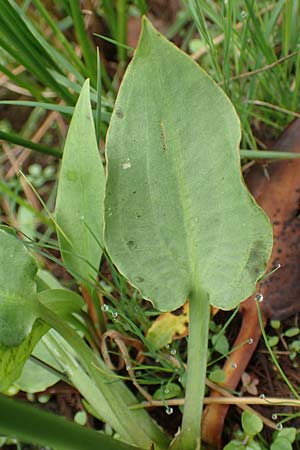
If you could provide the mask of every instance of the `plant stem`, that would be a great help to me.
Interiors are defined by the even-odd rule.
[[[189,304],[189,327],[188,350],[187,373],[187,380],[185,400],[181,432],[170,447],[173,450],[197,450],[201,448],[201,421],[205,387],[205,383],[207,359],[208,333],[210,314],[210,306],[207,294],[201,290],[197,290],[191,294]]]

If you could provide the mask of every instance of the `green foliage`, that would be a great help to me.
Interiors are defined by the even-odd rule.
[[[94,280],[97,274],[103,247],[103,210],[104,188],[104,170],[101,162],[96,139],[90,100],[88,80],[84,85],[73,115],[65,145],[59,181],[56,205],[56,216],[58,236],[64,262],[69,269],[78,279],[87,282]]]
[[[12,347],[20,345],[30,334],[33,324],[37,317],[37,307],[36,288],[34,280],[37,270],[37,266],[33,258],[20,241],[13,235],[3,230],[0,230],[0,284],[1,288],[0,295],[0,345],[7,347]]]
[[[226,96],[199,67],[154,30],[148,22],[144,21],[143,31],[138,47],[120,88],[107,139],[108,176],[106,198],[106,244],[108,252],[120,271],[148,298],[161,310],[166,311],[181,306],[190,293],[199,288],[206,292],[212,305],[229,310],[253,292],[257,280],[263,273],[270,254],[272,239],[271,227],[267,218],[257,206],[241,181],[237,150],[240,138],[240,125],[234,109]]]
[[[119,91],[107,138],[107,180],[105,206],[105,245],[113,262],[135,287],[160,310],[166,311],[178,308],[189,298],[190,302],[190,323],[187,390],[181,432],[172,444],[171,449],[188,450],[198,445],[200,429],[201,403],[203,398],[209,317],[208,303],[224,309],[230,309],[252,293],[258,280],[263,273],[272,248],[272,233],[269,221],[254,201],[242,182],[238,168],[239,159],[237,150],[240,138],[240,125],[234,109],[224,94],[202,70],[158,33],[145,18],[138,47],[126,73]]]
[[[231,440],[224,448],[224,450],[266,450],[266,448],[261,441],[257,439],[263,428],[263,421],[256,415],[247,411],[243,411],[241,419],[242,427],[243,431],[236,432],[235,439]],[[270,445],[270,450],[292,450],[292,445],[296,438],[296,428],[285,428],[279,431],[273,432],[271,447]]]
[[[251,294],[264,270],[272,245],[271,227],[266,217],[249,194],[241,178],[238,147],[241,133],[239,120],[230,101],[206,73],[165,39],[144,19],[143,29],[138,48],[125,76],[116,103],[107,142],[108,176],[105,219],[107,249],[113,261],[135,286],[161,310],[167,311],[179,307],[189,298],[190,304],[190,325],[186,398],[181,433],[171,445],[172,450],[191,450],[200,444],[200,419],[204,392],[210,304],[229,310]],[[159,429],[144,410],[129,408],[138,402],[126,386],[83,341],[82,335],[95,347],[96,325],[86,321],[80,296],[60,289],[43,291],[36,295],[35,282],[37,267],[26,249],[14,236],[4,233],[0,267],[6,264],[5,254],[15,240],[19,248],[13,263],[24,260],[24,277],[19,263],[14,273],[14,286],[10,277],[8,286],[22,304],[30,298],[22,312],[26,327],[24,332],[21,317],[7,312],[12,297],[4,294],[0,308],[7,316],[12,326],[19,326],[16,342],[8,341],[5,333],[0,334],[6,345],[21,344],[25,347],[11,347],[21,353],[23,364],[39,338],[32,334],[39,322],[33,323],[38,316],[47,324],[42,331],[51,327],[56,330],[53,341],[58,360],[69,381],[79,388],[91,410],[115,430],[123,441],[145,448],[167,449],[170,441]],[[83,87],[73,115],[66,142],[59,181],[56,208],[56,223],[59,243],[65,266],[76,279],[87,286],[99,316],[99,302],[94,288],[104,245],[103,230],[104,172],[99,154],[90,100],[90,89],[88,80]],[[65,75],[66,60],[50,48],[13,0],[9,0],[5,12],[19,15],[19,25],[25,24],[31,43],[28,54],[35,56],[38,50],[45,67],[42,71],[26,58],[27,67],[37,78],[49,83],[71,107],[80,82],[71,85]],[[63,427],[55,442],[53,435],[42,436],[47,418],[40,429],[15,430],[8,416],[0,427],[3,433],[18,433],[18,437],[62,448],[83,448],[80,432],[74,428],[75,444]],[[85,36],[81,14],[75,2],[70,10],[91,78],[95,81],[92,50]],[[259,430],[258,420],[245,416],[243,420],[244,431],[248,436],[248,448],[259,448],[253,438]],[[114,33],[124,41],[126,2],[120,1]],[[182,387],[171,381],[155,392],[155,397],[164,399],[179,395]],[[216,350],[223,355],[228,351],[228,341],[220,334],[211,339]],[[39,0],[35,0],[35,4],[52,29],[56,28]],[[14,380],[7,373],[10,361],[4,357],[2,363],[7,386]],[[101,445],[101,437],[89,434],[90,448]],[[24,29],[16,34],[16,41],[21,48]],[[124,46],[118,46],[120,62],[125,60]],[[79,64],[73,73],[78,82],[78,73],[83,67]],[[201,16],[197,25],[207,33]],[[57,31],[67,52],[72,51]],[[0,274],[1,285],[6,286],[7,280]],[[113,441],[107,441],[107,448],[113,448]],[[13,33],[3,18],[11,37]],[[49,71],[47,55],[53,68]],[[18,408],[19,418],[24,413]]]
[[[261,419],[257,416],[245,410],[242,414],[242,426],[244,431],[250,436],[254,436],[262,431],[263,427],[263,423]]]
[[[36,443],[45,446],[49,446],[63,450],[80,450],[88,448],[91,450],[99,450],[99,448],[104,448],[108,450],[141,450],[140,447],[132,446],[90,429],[85,429],[61,417],[50,414],[28,405],[0,396],[0,433],[3,435],[13,435],[23,441]]]
[[[158,400],[165,400],[181,396],[182,391],[179,385],[174,383],[168,383],[168,384],[157,389],[153,395],[153,399]]]
[[[13,382],[20,377],[25,364],[36,344],[48,329],[46,325],[39,321],[36,321],[29,335],[17,346],[9,347],[2,345],[0,347],[0,392],[6,392]]]

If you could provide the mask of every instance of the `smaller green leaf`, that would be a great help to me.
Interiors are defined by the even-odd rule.
[[[245,410],[242,414],[242,425],[243,429],[248,435],[253,436],[261,432],[263,428],[263,423],[261,419],[256,415]]]
[[[270,450],[292,450],[293,448],[289,440],[283,437],[278,437],[271,445]]]
[[[279,431],[277,435],[275,440],[280,439],[278,438],[283,438],[287,439],[290,443],[293,443],[295,441],[296,437],[296,428],[292,427],[286,427]]]
[[[0,330],[0,344],[4,347],[12,347],[20,345],[30,333],[33,325],[37,317],[37,306],[36,287],[34,279],[37,272],[37,266],[34,260],[21,241],[10,233],[0,230]]]
[[[209,376],[209,380],[216,383],[221,383],[225,381],[226,377],[224,370],[220,369],[216,369],[211,372],[210,372]]]
[[[158,400],[165,400],[173,398],[178,397],[182,394],[182,391],[179,385],[175,383],[168,383],[167,385],[163,386],[156,390],[153,396],[153,399]]]
[[[96,276],[102,252],[103,234],[104,171],[97,145],[89,92],[89,81],[87,80],[84,85],[75,108],[69,129],[64,150],[58,188],[56,207],[57,230],[63,259],[67,266],[80,280],[84,279],[89,281]]]
[[[253,442],[248,443],[245,448],[245,450],[262,450],[262,448],[259,444],[259,443],[255,441],[251,441]]]
[[[239,441],[237,440],[233,440],[227,444],[224,448],[224,450],[245,450],[245,448],[243,444]]]
[[[78,424],[83,426],[86,425],[87,421],[87,413],[84,411],[77,411],[74,417],[74,422]]]
[[[272,337],[268,338],[268,342],[270,346],[271,347],[275,347],[279,342],[279,337],[277,336],[270,336]]]
[[[271,320],[270,323],[271,327],[275,329],[280,329],[281,325],[281,322],[278,320]]]
[[[226,355],[229,351],[229,344],[228,340],[225,335],[213,335],[211,340],[214,347],[214,350],[218,352],[223,355]]]
[[[300,331],[299,327],[295,327],[291,328],[285,331],[284,335],[287,337],[292,337],[297,336],[300,332]]]

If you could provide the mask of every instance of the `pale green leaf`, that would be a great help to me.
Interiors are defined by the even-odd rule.
[[[182,394],[182,390],[180,386],[178,384],[174,383],[168,383],[167,385],[163,386],[162,386],[155,391],[153,395],[153,399],[158,400],[165,400],[173,398],[178,397]]]
[[[59,381],[59,377],[45,368],[38,365],[32,360],[28,359],[23,367],[22,372],[19,378],[14,383],[17,387],[23,391],[30,393],[42,392]],[[57,363],[55,359],[51,354],[47,348],[42,338],[35,347],[32,353],[35,357],[60,371],[61,367]]]
[[[17,346],[22,343],[30,333],[34,322],[37,317],[37,308],[36,287],[34,279],[37,271],[37,266],[33,258],[27,250],[23,243],[14,235],[1,229],[0,232],[0,328],[0,345],[7,347],[12,347]]]
[[[57,230],[63,258],[66,265],[75,275],[88,281],[96,276],[102,252],[103,232],[104,171],[97,145],[90,101],[89,84],[87,80],[83,87],[74,112],[69,129],[64,150],[58,188],[56,207]]]
[[[79,313],[82,309],[85,304],[82,297],[76,293],[72,291],[65,289],[50,289],[39,292],[37,295],[38,300],[50,309],[61,317],[68,318],[70,314]]]
[[[134,57],[125,75],[118,95],[107,138],[107,152],[108,174],[106,201],[106,246],[113,261],[134,286],[159,309],[165,311],[179,308],[193,292],[200,290],[208,294],[211,305],[225,309],[231,309],[253,292],[257,281],[264,272],[266,263],[270,255],[272,243],[272,234],[270,222],[249,193],[242,179],[238,150],[241,134],[239,119],[231,103],[224,93],[199,66],[156,31],[148,21],[144,18],[142,34]]]
[[[20,345],[12,347],[7,347],[0,344],[0,392],[5,392],[12,384],[15,380],[19,378],[22,372],[23,368],[33,349],[44,333],[48,330],[48,326],[37,320],[34,324],[31,332]]]
[[[243,429],[248,435],[253,436],[261,432],[263,428],[263,423],[261,419],[256,415],[247,411],[243,411],[241,420]]]

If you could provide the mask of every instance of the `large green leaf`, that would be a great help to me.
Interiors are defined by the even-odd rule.
[[[34,322],[37,317],[37,306],[36,287],[34,279],[37,271],[37,266],[33,258],[24,245],[15,235],[0,229],[0,329],[0,345],[7,347],[12,347],[20,345],[30,333]]]
[[[156,307],[164,311],[177,308],[194,292],[200,290],[208,295],[211,305],[229,310],[254,291],[257,280],[263,273],[272,247],[272,231],[268,219],[249,193],[242,179],[238,150],[241,133],[239,120],[231,103],[224,93],[199,66],[156,31],[148,21],[144,19],[142,34],[134,57],[125,75],[117,99],[108,134],[107,148],[108,175],[106,201],[106,246],[111,257],[120,270],[141,292],[144,297],[152,300]]]
[[[103,209],[104,187],[104,171],[97,145],[90,101],[89,86],[88,79],[83,87],[72,118],[67,137],[64,150],[58,188],[56,211],[57,228],[63,258],[68,268],[76,275],[86,280],[96,276],[102,252],[99,242],[102,246],[103,238]]]

